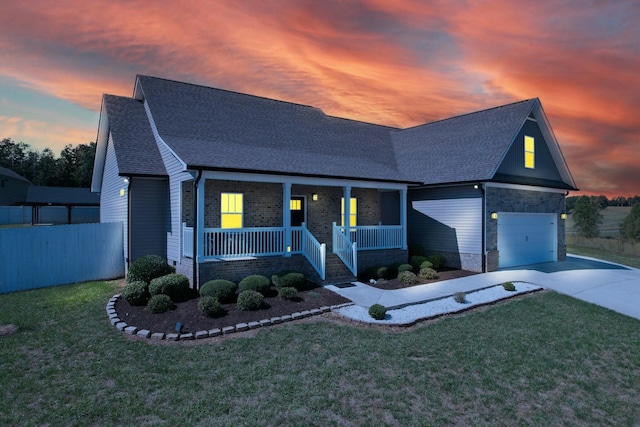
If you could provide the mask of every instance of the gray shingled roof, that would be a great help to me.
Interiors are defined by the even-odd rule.
[[[328,116],[316,108],[201,86],[139,75],[138,83],[149,106],[160,136],[190,168],[241,170],[407,182],[411,181],[398,170],[390,131],[394,128]]]
[[[492,179],[505,154],[531,111],[537,99],[536,98],[451,118],[399,131],[393,133],[393,140],[400,169],[413,180],[419,181],[425,184],[435,184],[476,181],[488,181]]]
[[[118,165],[118,170],[121,175],[157,175],[166,176],[167,174],[142,102],[131,98],[108,95],[104,95],[104,102],[107,113]]]
[[[29,186],[26,201],[26,205],[56,205],[91,206],[98,206],[100,202],[100,194],[92,193],[89,188],[57,187],[43,186]]]
[[[20,175],[16,173],[10,169],[4,167],[0,167],[0,175],[3,175],[12,178],[24,181],[29,182],[27,179]]]

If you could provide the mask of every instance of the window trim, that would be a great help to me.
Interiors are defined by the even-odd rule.
[[[535,169],[535,138],[531,136],[525,135],[524,138],[524,167],[527,169]]]
[[[220,228],[225,229],[236,229],[244,227],[244,197],[243,193],[233,192],[220,192]],[[225,226],[225,216],[232,220],[235,226],[238,216],[240,220],[240,226],[238,227]],[[229,200],[229,196],[233,196],[233,206]],[[228,199],[225,207],[225,197]],[[239,209],[238,206],[238,200],[239,202]]]
[[[357,226],[357,205],[358,207],[357,197],[350,197],[350,223],[349,227],[353,227]],[[344,215],[345,212],[344,197],[341,197],[341,226],[343,227],[345,226]]]

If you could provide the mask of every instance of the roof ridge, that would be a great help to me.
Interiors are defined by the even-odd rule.
[[[400,129],[402,131],[413,129],[434,124],[450,120],[462,118],[463,117],[499,109],[513,106],[537,100],[540,99],[536,97],[518,101],[507,104],[492,107],[481,110],[474,111],[453,116],[437,120],[406,128]]]

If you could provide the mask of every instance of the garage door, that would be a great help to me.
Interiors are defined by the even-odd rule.
[[[509,213],[498,212],[498,237],[499,267],[503,268],[544,262],[557,261],[557,214]]]

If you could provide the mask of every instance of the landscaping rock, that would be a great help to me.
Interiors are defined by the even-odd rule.
[[[180,334],[175,333],[171,333],[166,335],[166,339],[172,341],[178,341],[180,338]]]
[[[220,328],[217,328],[209,330],[209,337],[216,337],[222,334],[222,330]]]
[[[192,340],[195,338],[193,333],[187,333],[183,334],[180,334],[179,340]]]
[[[134,326],[128,326],[124,328],[124,331],[126,334],[133,335],[137,332],[138,328]]]
[[[302,318],[302,314],[299,312],[295,312],[291,314],[291,319],[295,320],[301,318]]]
[[[236,325],[236,330],[239,331],[245,331],[249,329],[249,327],[247,323],[240,323]]]
[[[311,312],[308,310],[304,310],[300,313],[302,316],[303,317],[309,317],[311,316]]]
[[[274,324],[278,324],[282,322],[282,321],[281,317],[277,316],[276,317],[272,317],[271,319],[271,323]]]
[[[112,325],[116,325],[116,324],[121,322],[121,319],[118,317],[114,317],[116,318],[111,318],[110,321]]]
[[[195,335],[195,338],[198,339],[208,338],[209,336],[209,332],[204,330],[202,331],[197,331]]]
[[[292,316],[290,315],[285,315],[281,316],[281,321],[284,322],[288,322],[292,320]]]
[[[262,326],[267,326],[271,325],[271,320],[269,319],[263,319],[259,321],[261,327]]]
[[[157,332],[158,333],[155,333],[151,334],[151,339],[159,340],[163,340],[165,337],[165,335],[166,334]]]
[[[126,322],[120,322],[115,324],[116,328],[122,331],[128,326]]]
[[[235,332],[235,327],[233,326],[227,326],[222,329],[222,333],[225,334],[229,334]]]
[[[137,331],[136,335],[145,338],[149,338],[151,334],[152,333],[148,330],[144,329]]]
[[[255,329],[260,327],[260,323],[256,321],[251,321],[253,322],[249,322],[248,325],[249,329]]]

